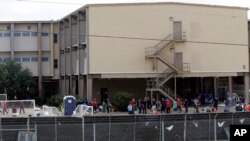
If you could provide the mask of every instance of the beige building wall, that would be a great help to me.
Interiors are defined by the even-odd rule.
[[[212,6],[186,4],[166,3],[160,4],[141,4],[91,5],[89,7],[89,35],[98,35],[89,37],[89,74],[126,74],[143,73],[153,73],[162,70],[153,70],[153,63],[152,59],[145,59],[145,48],[152,47],[160,41],[154,39],[162,39],[173,32],[173,21],[182,21],[182,31],[186,33],[186,42],[175,43],[175,52],[181,52],[183,55],[183,63],[190,63],[190,73],[223,72],[232,72],[228,75],[236,75],[236,72],[249,72],[248,50],[247,15],[247,9]]]

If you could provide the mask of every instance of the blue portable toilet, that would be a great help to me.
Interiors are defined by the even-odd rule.
[[[65,96],[64,99],[64,115],[67,116],[72,116],[74,111],[76,107],[76,100],[74,96]]]

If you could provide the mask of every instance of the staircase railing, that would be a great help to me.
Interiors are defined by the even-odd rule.
[[[173,38],[174,38],[172,33],[170,34],[154,46],[152,47],[145,48],[146,57],[147,56],[155,55],[164,48],[168,46],[168,45],[174,41]]]
[[[172,78],[175,73],[171,68],[166,69],[164,72],[163,72],[159,74],[156,78],[158,82],[158,85],[162,85],[170,79]]]

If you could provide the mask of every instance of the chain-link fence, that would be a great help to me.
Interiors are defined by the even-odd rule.
[[[188,114],[156,115],[123,115],[101,116],[86,116],[81,118],[71,117],[34,117],[4,118],[0,118],[0,141],[206,141],[214,141],[229,140],[229,126],[233,124],[250,124],[250,113],[220,113],[198,114]]]

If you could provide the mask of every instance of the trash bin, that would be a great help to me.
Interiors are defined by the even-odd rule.
[[[64,115],[67,116],[72,116],[74,113],[76,106],[76,100],[74,96],[65,96],[64,99]]]

